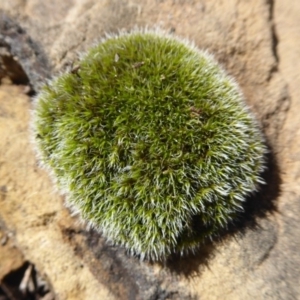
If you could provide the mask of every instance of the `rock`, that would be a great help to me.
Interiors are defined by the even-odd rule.
[[[36,0],[21,1],[12,0],[0,4],[2,11],[0,22],[0,41],[4,47],[2,58],[6,56],[14,58],[28,78],[34,90],[38,92],[41,82],[65,69],[106,32],[112,33],[138,26],[159,26],[180,36],[190,38],[201,48],[208,49],[238,81],[253,112],[261,123],[270,148],[268,168],[264,175],[267,183],[257,194],[247,200],[245,214],[217,241],[201,248],[197,254],[186,257],[173,257],[164,264],[144,262],[127,255],[123,249],[109,245],[99,234],[78,223],[63,206],[63,198],[52,192],[53,185],[46,174],[37,167],[27,134],[29,118],[29,101],[15,86],[1,86],[0,117],[1,125],[0,170],[1,186],[6,186],[6,193],[0,197],[0,217],[10,230],[14,230],[16,242],[25,255],[47,275],[60,299],[91,299],[96,296],[100,299],[300,299],[299,276],[300,260],[298,255],[300,226],[297,221],[300,210],[299,203],[299,142],[294,138],[300,135],[297,98],[299,71],[297,56],[300,46],[296,35],[300,25],[297,17],[300,7],[290,0],[291,12],[281,1],[274,2],[261,0],[248,2],[235,0],[230,2],[212,1],[123,1],[55,1],[47,4]],[[296,30],[289,33],[290,26],[284,23],[288,19]],[[297,52],[293,51],[294,41],[297,41]],[[14,106],[8,102],[13,98]]]
[[[50,71],[46,57],[39,48],[19,25],[5,14],[0,12],[0,54],[1,58],[0,65],[0,78],[6,76],[10,77],[13,82],[17,84],[27,84],[30,82],[31,85],[37,87],[39,83],[49,77]]]
[[[0,255],[1,259],[0,270],[0,281],[2,281],[6,274],[7,274],[12,270],[18,269],[20,267],[24,264],[24,259],[22,254],[16,247],[11,239],[9,239],[9,234],[6,233],[4,229],[3,230],[1,225],[0,228]]]

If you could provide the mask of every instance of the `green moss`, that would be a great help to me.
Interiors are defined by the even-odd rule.
[[[214,236],[242,211],[244,198],[255,190],[261,180],[259,176],[263,168],[263,158],[265,150],[261,134],[253,117],[245,105],[239,88],[210,55],[197,49],[189,43],[159,32],[145,31],[135,31],[130,33],[108,38],[90,50],[79,63],[80,69],[60,76],[44,87],[36,100],[34,115],[34,131],[41,160],[53,173],[59,186],[68,196],[68,203],[91,225],[100,230],[108,240],[126,247],[132,253],[154,259],[163,259],[172,253],[192,250],[205,240]]]

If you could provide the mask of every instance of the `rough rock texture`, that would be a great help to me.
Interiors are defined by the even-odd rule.
[[[270,148],[267,170],[264,175],[267,183],[259,193],[248,199],[244,215],[218,242],[204,247],[193,256],[184,258],[174,257],[164,264],[141,262],[136,258],[128,256],[122,249],[108,245],[98,233],[87,230],[63,208],[63,199],[55,193],[47,175],[37,167],[29,141],[28,127],[30,100],[22,92],[22,88],[8,85],[1,85],[0,104],[0,217],[8,229],[14,232],[15,241],[26,257],[35,263],[39,269],[47,275],[59,299],[99,299],[300,299],[300,237],[300,204],[299,104],[299,66],[300,43],[298,38],[300,5],[295,1],[289,0],[290,6],[282,0],[223,1],[219,0],[208,1],[168,0],[162,1],[112,0],[108,1],[82,0],[53,1],[46,3],[36,0],[12,0],[0,2],[0,55],[2,59],[2,73],[8,75],[15,83],[16,70],[23,70],[34,90],[38,91],[41,81],[69,67],[72,61],[78,59],[78,53],[85,50],[107,32],[129,29],[134,26],[158,25],[167,30],[194,40],[199,47],[209,49],[240,84],[247,100],[261,124]],[[5,58],[10,56],[11,64]]]

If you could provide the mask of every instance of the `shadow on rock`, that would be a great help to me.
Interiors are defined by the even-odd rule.
[[[50,78],[51,69],[50,64],[44,51],[37,41],[34,41],[20,25],[12,18],[0,10],[0,80],[4,77],[9,77],[13,83],[23,85],[29,85],[28,93],[31,97],[35,94],[35,90],[38,90],[41,84],[46,78]]]

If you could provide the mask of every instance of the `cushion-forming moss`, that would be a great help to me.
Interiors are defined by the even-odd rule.
[[[154,259],[164,259],[174,252],[184,252],[195,249],[203,241],[216,235],[243,210],[243,202],[248,195],[255,190],[261,181],[260,174],[263,168],[265,148],[262,136],[252,115],[246,106],[237,84],[223,70],[209,54],[194,47],[191,43],[158,31],[136,30],[131,32],[109,37],[93,48],[83,57],[74,71],[59,76],[43,87],[35,102],[33,127],[36,142],[41,161],[53,174],[60,189],[66,193],[68,204],[91,225],[103,233],[108,240],[126,247],[131,253]]]

